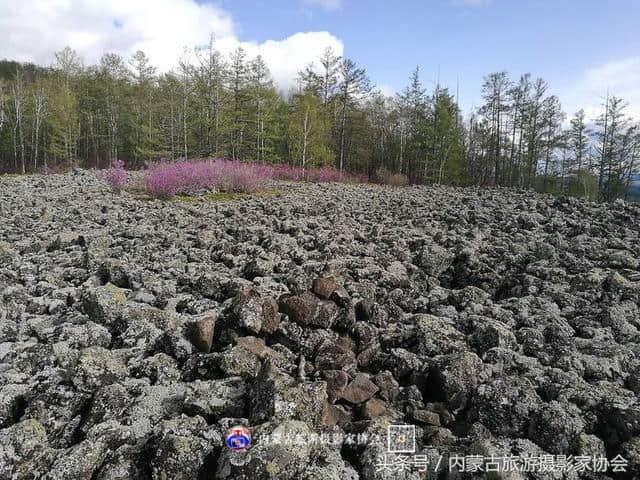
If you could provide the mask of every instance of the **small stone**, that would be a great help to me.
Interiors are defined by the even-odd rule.
[[[362,299],[356,303],[355,307],[357,320],[366,322],[372,319],[373,315],[374,302],[366,299]]]
[[[429,425],[439,426],[441,425],[440,421],[440,417],[437,413],[421,409],[413,410],[412,416],[417,422]]]
[[[386,414],[387,410],[385,402],[376,398],[372,398],[365,402],[363,413],[364,418],[368,419],[372,419],[376,417],[384,416]]]
[[[369,379],[365,374],[358,373],[351,382],[347,385],[342,394],[342,398],[351,403],[356,404],[364,402],[374,396],[378,392],[379,388],[372,382]]]
[[[256,376],[260,369],[261,363],[257,356],[244,347],[236,345],[229,350],[220,353],[219,367],[226,376],[238,376],[249,379]]]
[[[574,451],[579,434],[584,430],[585,424],[581,417],[581,412],[575,405],[568,403],[562,403],[553,401],[536,412],[531,417],[528,434],[528,437],[537,443],[538,445],[551,453],[562,454]]]
[[[340,398],[343,392],[348,383],[349,379],[348,375],[343,370],[324,370],[322,374],[323,379],[327,382],[327,394],[329,403],[333,403]]]
[[[312,286],[312,290],[316,295],[322,299],[326,300],[330,299],[331,296],[338,286],[335,277],[331,276],[330,277],[318,278],[314,280]]]
[[[204,314],[197,321],[190,323],[189,334],[190,340],[196,348],[202,352],[207,353],[210,351],[212,345],[214,332],[216,321],[216,313],[212,311]]]
[[[110,325],[114,323],[127,300],[126,291],[109,283],[104,286],[91,289],[87,291],[83,298],[83,303],[84,309],[91,319],[100,324]]]
[[[271,297],[266,297],[262,299],[262,313],[263,317],[262,322],[262,330],[270,334],[274,333],[278,330],[280,322],[280,315],[278,311],[278,305],[275,299]]]
[[[338,286],[331,294],[329,298],[331,300],[341,307],[346,307],[351,303],[351,299],[348,293],[344,287]]]
[[[381,397],[388,402],[394,402],[398,396],[400,391],[399,388],[399,383],[396,381],[391,372],[385,371],[377,374],[374,378],[374,382],[379,388],[379,393]]]
[[[344,345],[332,339],[327,339],[319,346],[317,352],[315,360],[317,368],[321,370],[342,370],[349,371],[356,367],[356,358],[354,353]]]
[[[336,425],[343,425],[350,420],[350,414],[346,411],[344,407],[340,405],[334,405],[328,402],[326,402],[324,406],[322,419],[321,424],[326,427],[332,427]]]
[[[262,327],[262,300],[258,291],[251,288],[249,289],[242,289],[235,297],[232,303],[231,309],[235,327],[239,328],[245,328],[254,333],[259,333]]]
[[[299,325],[306,326],[311,324],[316,315],[319,301],[314,295],[309,292],[305,292],[298,295],[281,297],[279,304],[280,311],[288,315],[291,320]]]

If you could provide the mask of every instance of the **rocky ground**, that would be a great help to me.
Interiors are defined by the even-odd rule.
[[[625,457],[628,473],[502,472],[485,478],[524,479],[635,478],[640,469],[640,207],[622,202],[607,206],[528,193],[475,189],[283,184],[281,197],[248,197],[228,202],[162,202],[109,193],[91,172],[61,176],[0,177],[0,478],[105,479],[452,479],[472,477],[448,472],[448,460],[455,455],[557,455]],[[388,424],[415,424],[418,454],[430,462],[427,472],[382,470]],[[223,446],[224,431],[233,424],[245,424],[253,431],[254,445],[243,458]],[[276,438],[312,438],[312,433],[343,434],[342,441],[290,445]]]

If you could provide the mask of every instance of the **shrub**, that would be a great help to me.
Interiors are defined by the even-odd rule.
[[[273,168],[273,178],[278,180],[295,181],[302,181],[304,178],[303,169],[299,167],[293,167],[287,164],[279,164]]]
[[[401,186],[405,186],[409,184],[409,180],[407,176],[403,174],[392,174],[388,179],[387,184],[393,186],[397,187]]]
[[[170,164],[158,164],[149,169],[145,177],[145,187],[148,194],[157,198],[166,199],[173,197],[179,192],[181,187],[177,164]]]
[[[145,178],[145,186],[148,193],[156,198],[167,199],[179,194],[189,194],[202,190],[206,190],[216,187],[219,191],[234,193],[252,193],[264,187],[267,181],[273,177],[273,170],[272,166],[250,163],[245,163],[220,159],[192,161],[182,160],[174,163],[162,162],[150,167]]]
[[[43,169],[43,174],[46,176],[50,175],[54,172],[53,171],[48,165],[45,165]]]
[[[341,171],[333,167],[324,167],[320,168],[316,168],[307,170],[306,175],[306,180],[311,182],[322,183],[330,182],[351,183],[366,183],[368,177],[364,174],[352,174],[345,171]]]
[[[392,173],[392,172],[387,169],[383,167],[381,167],[376,170],[375,175],[375,179],[376,183],[389,184],[389,178],[391,177]]]
[[[179,194],[189,194],[199,190],[215,188],[223,192],[234,193],[252,193],[265,187],[270,179],[314,182],[318,183],[335,182],[363,183],[368,181],[366,174],[351,174],[332,167],[311,168],[305,169],[284,165],[273,166],[269,165],[219,159],[190,161],[182,160],[175,162],[163,161],[149,166],[145,179],[145,187],[148,193],[157,198],[167,199]]]
[[[315,167],[303,169],[299,167],[294,167],[284,164],[273,167],[273,178],[277,180],[300,181],[305,181],[317,183],[335,182],[350,183],[365,183],[369,180],[366,174],[354,174],[339,170],[334,167]]]
[[[215,185],[220,191],[231,193],[252,193],[260,189],[265,187],[266,183],[273,177],[273,168],[269,165],[223,160],[217,160],[212,163],[214,170]]]
[[[116,160],[112,162],[111,167],[107,169],[102,172],[102,177],[111,187],[115,192],[119,193],[122,189],[126,187],[128,180],[128,174],[124,168],[124,162],[121,160]]]

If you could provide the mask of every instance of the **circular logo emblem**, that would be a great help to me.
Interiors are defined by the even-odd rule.
[[[251,433],[249,429],[243,426],[237,425],[239,426],[234,426],[227,431],[225,437],[225,443],[227,447],[234,451],[241,451],[245,450],[250,446],[251,442]]]

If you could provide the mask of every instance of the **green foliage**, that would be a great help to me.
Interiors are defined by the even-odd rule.
[[[299,74],[298,87],[283,93],[276,88],[263,58],[251,58],[240,48],[228,56],[218,51],[212,38],[209,44],[184,53],[175,70],[159,74],[144,52],[138,51],[129,60],[107,52],[96,65],[86,66],[74,50],[67,48],[55,54],[55,66],[47,68],[5,60],[0,62],[0,171],[25,172],[78,164],[105,169],[115,159],[124,159],[131,168],[142,167],[152,160],[190,158],[225,158],[267,164],[286,163],[293,167],[347,170],[374,178],[383,170],[407,176],[412,183],[505,186],[582,196],[605,201],[628,196],[632,176],[640,167],[640,126],[625,114],[625,102],[616,97],[607,97],[592,132],[592,120],[579,110],[567,125],[558,97],[550,95],[547,83],[526,73],[513,82],[505,71],[487,75],[482,86],[482,104],[463,119],[456,95],[438,83],[430,92],[422,83],[418,67],[409,75],[408,86],[395,96],[386,96],[372,87],[365,70],[350,59],[339,57],[329,48]]]
[[[312,89],[306,89],[305,91],[292,96],[289,118],[288,133],[291,156],[294,165],[302,167],[321,167],[331,165],[333,161],[333,154],[330,148],[330,125],[327,113],[319,98],[313,94]]]

